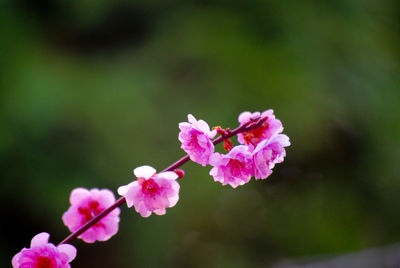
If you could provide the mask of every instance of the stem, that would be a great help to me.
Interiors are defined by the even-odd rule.
[[[78,230],[72,233],[57,245],[66,244],[71,242],[88,229],[94,225],[109,213],[118,207],[125,203],[125,197],[120,197],[116,202],[106,209],[104,210],[78,229]],[[218,137],[219,138],[214,139],[213,144],[216,145],[223,141],[225,139],[227,139],[240,133],[249,131],[257,128],[261,126],[268,118],[258,118],[253,120],[252,120],[247,123],[240,126],[233,130],[234,131],[227,132]],[[172,171],[189,161],[190,158],[188,154],[177,161],[173,164],[161,172]]]

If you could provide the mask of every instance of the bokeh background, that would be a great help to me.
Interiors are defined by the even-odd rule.
[[[72,263],[73,267],[289,267],[362,250],[398,245],[400,238],[400,180],[399,171],[400,149],[400,2],[395,0],[381,1],[340,0],[328,1],[128,1],[2,0],[0,12],[0,196],[1,212],[0,267],[9,267],[12,256],[29,243],[34,235],[43,231],[50,232],[52,243],[57,243],[70,234],[60,218],[67,209],[70,191],[76,187],[115,189],[133,180],[132,169],[147,163],[161,170],[184,155],[177,138],[179,124],[190,113],[207,121],[212,126],[237,127],[237,115],[243,111],[262,111],[273,107],[293,145],[287,149],[287,161],[277,166],[268,180],[252,182],[234,190],[214,182],[208,174],[210,168],[189,163],[184,166],[186,176],[181,182],[180,201],[166,215],[143,218],[133,210],[122,207],[120,232],[108,242],[89,244],[78,241],[73,243],[78,249],[78,257]]]

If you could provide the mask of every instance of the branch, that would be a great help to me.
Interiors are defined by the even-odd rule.
[[[98,214],[93,218],[85,224],[81,226],[78,230],[72,233],[57,245],[66,244],[71,242],[88,229],[94,225],[98,222],[104,217],[116,208],[120,206],[125,202],[125,198],[121,197],[113,204],[109,207]],[[214,139],[213,144],[216,145],[224,140],[236,135],[240,133],[250,131],[260,127],[267,119],[267,117],[263,118],[253,118],[248,122],[238,127],[232,131],[226,131],[219,136],[218,138]],[[173,164],[161,172],[172,171],[181,166],[190,160],[189,155],[186,155],[177,161]]]

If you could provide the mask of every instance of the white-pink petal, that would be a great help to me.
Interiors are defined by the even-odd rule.
[[[62,244],[58,246],[57,247],[60,252],[61,252],[65,253],[68,257],[68,262],[70,262],[76,257],[77,251],[75,247],[69,244]]]
[[[175,180],[179,177],[176,173],[171,171],[166,171],[168,172],[164,172],[157,174],[157,177],[162,178],[164,178],[170,180]]]
[[[115,198],[114,193],[107,189],[103,189],[98,192],[101,202],[104,206],[109,206],[113,204],[115,200]]]
[[[251,117],[251,113],[248,111],[244,111],[246,112],[243,112],[239,115],[238,120],[241,124],[242,123],[246,121]]]
[[[270,115],[274,116],[273,113],[274,113],[272,109],[269,109],[265,111],[261,114],[261,118],[262,116],[263,118],[268,116],[272,116]],[[261,113],[257,112],[259,116],[259,114]]]
[[[70,201],[71,205],[75,206],[80,204],[82,200],[86,199],[87,198],[91,195],[89,191],[87,189],[83,188],[75,188],[71,193],[70,197]]]
[[[131,189],[133,189],[141,186],[139,184],[137,181],[134,181],[130,183],[129,184],[124,186],[120,186],[117,191],[118,191],[118,194],[125,197],[127,204],[128,207],[132,207],[133,205],[133,199],[129,197]]]
[[[13,268],[19,267],[19,260],[22,254],[21,252],[17,253],[12,259],[12,264]],[[21,251],[25,249],[24,247]]]
[[[131,187],[138,185],[138,182],[136,181],[134,181],[130,183],[129,184],[124,186],[120,186],[117,191],[119,195],[124,196],[125,196]]]
[[[198,120],[197,123],[197,127],[202,131],[205,133],[211,132],[210,131],[210,129],[208,124],[203,120]]]
[[[291,145],[290,140],[288,136],[284,134],[280,134],[278,138],[276,139],[279,139],[279,143],[284,147],[286,147]]]
[[[143,166],[141,166],[134,169],[134,175],[138,178],[142,177],[143,178],[148,179],[153,176],[156,172],[156,171],[153,167],[145,165]]]
[[[135,210],[143,217],[148,217],[150,216],[152,212],[149,210],[147,208],[144,202],[145,201],[140,201],[138,205],[136,207],[135,205]]]
[[[165,215],[166,213],[166,209],[165,208],[163,209],[158,209],[154,210],[154,213],[158,215]]]
[[[35,247],[48,243],[49,238],[49,234],[45,232],[43,232],[36,235],[32,238],[30,247],[32,248]]]
[[[168,199],[169,203],[169,206],[172,207],[176,205],[179,199],[179,195],[175,195],[173,196]],[[178,189],[179,191],[179,188]]]
[[[187,119],[188,117],[188,122],[192,124],[195,124],[197,121],[193,115],[192,114],[188,114]]]

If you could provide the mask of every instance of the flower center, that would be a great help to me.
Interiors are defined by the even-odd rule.
[[[34,268],[51,268],[56,267],[56,266],[53,261],[49,258],[47,257],[42,256],[38,257],[36,262]]]
[[[192,133],[189,141],[187,145],[191,150],[196,150],[198,149],[199,145],[197,137],[198,133]]]
[[[160,188],[158,184],[154,181],[155,180],[151,178],[144,181],[143,181],[142,185],[142,189],[143,193],[151,197],[153,197],[159,193],[160,192]]]
[[[239,177],[244,169],[244,164],[238,160],[236,159],[230,159],[229,161],[229,165],[231,170],[231,174],[235,177]]]
[[[267,122],[264,122],[260,127],[253,130],[247,132],[243,132],[243,136],[246,143],[247,144],[254,144],[252,145],[259,143],[264,137],[264,131],[268,129],[269,125]]]
[[[85,216],[85,223],[89,221],[102,211],[103,210],[99,208],[99,204],[97,201],[93,200],[91,200],[88,205],[87,207],[79,207],[78,209],[79,213]]]

